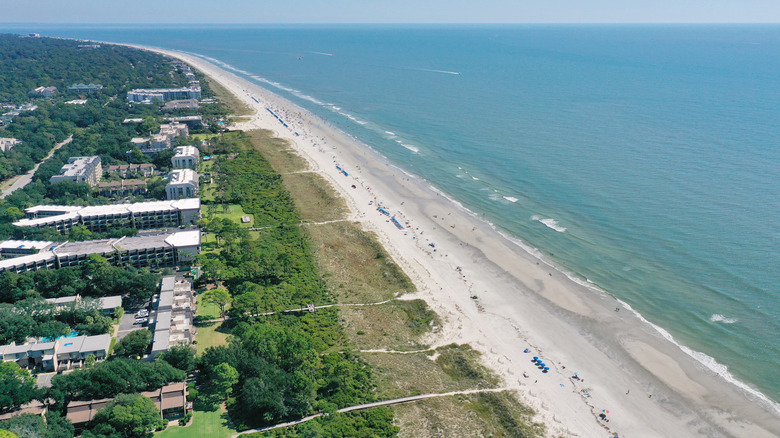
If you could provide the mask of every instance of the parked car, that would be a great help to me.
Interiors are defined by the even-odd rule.
[[[148,317],[149,315],[149,311],[145,309],[143,309],[139,311],[136,316],[137,318],[141,318]]]
[[[148,318],[144,317],[142,318],[136,318],[134,324],[144,324],[148,322]]]

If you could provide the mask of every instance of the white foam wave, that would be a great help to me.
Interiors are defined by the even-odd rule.
[[[708,319],[712,322],[721,322],[725,324],[733,324],[739,321],[735,318],[729,318],[721,314],[714,314]]]
[[[393,132],[389,131],[385,131],[385,133],[389,135],[393,136],[397,135]]]
[[[471,176],[472,180],[477,181],[481,180],[477,177]]]
[[[518,198],[513,197],[509,196],[504,196],[503,198],[508,201],[514,203],[518,202]]]
[[[532,220],[537,221],[554,230],[561,233],[567,231],[567,229],[559,224],[557,220],[550,218],[545,218],[539,215],[535,215],[531,217]]]
[[[334,54],[330,53],[323,52],[319,52],[313,51],[312,54],[315,54],[325,56],[334,56]]]
[[[432,69],[410,67],[406,69],[413,70],[427,72],[446,74],[453,75],[460,75],[461,73],[459,72],[442,70]]]

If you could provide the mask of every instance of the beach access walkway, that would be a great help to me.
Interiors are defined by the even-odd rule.
[[[72,141],[73,137],[72,135],[66,139],[59,143],[57,143],[47,156],[41,161],[34,166],[35,167],[23,175],[19,175],[5,182],[11,185],[2,190],[2,194],[0,194],[0,199],[4,199],[15,191],[25,186],[30,183],[33,176],[40,166],[43,163],[53,156],[54,153],[59,149]]]
[[[519,388],[505,387],[503,388],[481,389],[464,390],[441,393],[431,393],[399,398],[358,405],[343,408],[335,411],[339,413],[344,413],[377,407],[394,405],[408,403],[431,398],[480,393],[497,392],[515,390]],[[298,420],[278,424],[262,428],[247,430],[231,436],[234,438],[244,434],[262,432],[274,429],[293,426],[327,415],[324,413],[320,413],[311,415]]]

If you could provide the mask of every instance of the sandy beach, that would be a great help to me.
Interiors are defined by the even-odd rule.
[[[484,363],[502,377],[506,387],[516,388],[521,400],[538,411],[537,420],[547,424],[549,436],[608,437],[673,437],[695,436],[780,437],[780,412],[777,405],[737,387],[693,358],[613,297],[575,281],[431,187],[428,183],[393,166],[377,152],[288,101],[201,58],[175,52],[151,49],[183,60],[223,85],[256,112],[250,119],[237,125],[235,129],[269,129],[288,141],[348,202],[352,219],[379,236],[381,243],[416,284],[417,292],[401,298],[422,298],[441,316],[445,327],[428,340],[434,346],[466,342],[483,354]],[[540,357],[550,369],[544,374],[531,362],[534,356]],[[606,409],[609,423],[598,417]],[[390,217],[376,210],[381,204]],[[401,230],[391,220],[391,216],[403,225]]]

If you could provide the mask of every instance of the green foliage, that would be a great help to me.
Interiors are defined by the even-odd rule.
[[[185,381],[186,374],[164,361],[145,362],[129,359],[120,358],[99,363],[90,368],[78,369],[70,373],[55,376],[52,380],[52,387],[49,392],[51,397],[61,404],[71,400],[83,400],[109,398],[121,393],[132,393],[152,390],[173,382]]]
[[[194,370],[196,366],[195,353],[195,349],[189,345],[176,345],[171,347],[165,352],[155,357],[155,360],[163,360],[175,368],[179,369],[186,372],[190,372]]]
[[[152,334],[149,330],[142,329],[131,332],[120,341],[115,347],[114,352],[117,356],[141,358],[145,354],[150,345]]]
[[[228,291],[222,288],[217,288],[208,291],[202,295],[202,299],[206,301],[217,305],[220,309],[220,314],[224,315],[225,311],[225,307],[232,302],[232,298]]]
[[[222,363],[213,368],[212,374],[212,384],[218,393],[223,394],[226,398],[233,392],[233,386],[239,381],[239,375],[237,370],[228,363]]]
[[[302,438],[323,436],[368,438],[381,437],[396,437],[400,429],[393,425],[393,413],[390,408],[379,407],[368,410],[343,414],[333,414],[326,417],[321,417],[292,427],[276,429],[263,433],[249,434],[248,438]]]
[[[111,319],[103,315],[99,300],[90,298],[85,298],[73,303],[59,311],[55,310],[55,306],[36,296],[32,298],[25,299],[12,304],[0,303],[0,311],[3,316],[0,320],[0,343],[16,342],[23,343],[29,336],[55,338],[76,331],[84,335],[93,335],[109,333],[112,323]],[[41,272],[56,272],[54,271],[37,271]]]
[[[49,411],[43,416],[32,414],[24,414],[12,417],[6,420],[0,421],[0,429],[4,429],[10,431],[17,436],[21,438],[72,438],[74,435],[74,427],[67,419],[55,412]]]
[[[29,371],[23,369],[15,362],[8,362],[0,363],[0,411],[6,411],[15,409],[39,396],[35,378],[30,375]]]
[[[166,423],[162,418],[158,409],[152,400],[139,394],[120,394],[105,408],[100,410],[89,424],[88,429],[82,436],[86,438],[95,437],[149,438],[153,437],[153,431],[165,428]]]

